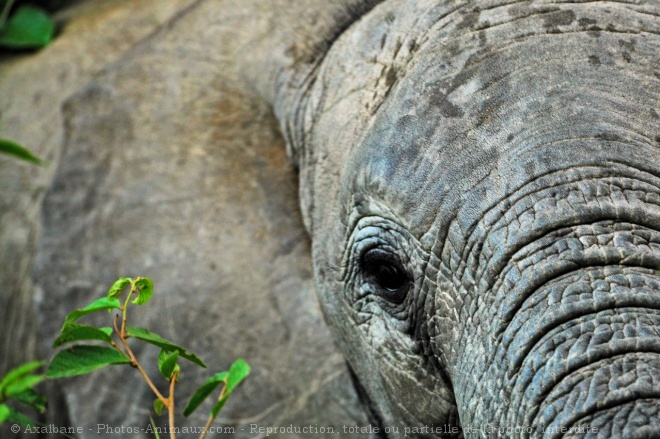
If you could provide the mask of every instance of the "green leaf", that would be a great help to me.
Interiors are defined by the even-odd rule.
[[[41,160],[37,157],[33,155],[30,151],[18,144],[14,142],[4,139],[0,139],[0,153],[10,155],[24,160],[30,162],[37,164],[41,164]]]
[[[227,382],[225,391],[223,396],[214,406],[211,412],[211,417],[215,418],[225,404],[235,387],[242,382],[249,373],[251,369],[249,365],[244,360],[240,358],[234,362],[230,368],[229,374],[226,381]]]
[[[122,277],[115,282],[110,288],[107,294],[107,298],[118,298],[126,287],[131,284],[132,279]]]
[[[67,325],[73,322],[79,318],[85,315],[100,311],[105,310],[119,309],[121,306],[120,302],[115,298],[110,298],[104,297],[99,299],[98,299],[82,309],[77,309],[67,315],[64,324],[62,331],[63,332]]]
[[[112,328],[108,327],[97,328],[95,327],[73,323],[69,323],[62,329],[61,334],[53,343],[53,348],[59,347],[63,344],[75,341],[86,340],[99,340],[110,343],[112,340],[111,336],[112,332]]]
[[[127,326],[126,331],[129,336],[139,339],[171,352],[178,350],[179,352],[179,356],[188,360],[202,367],[206,368],[206,365],[194,354],[179,346],[144,328]]]
[[[46,378],[42,375],[26,375],[10,383],[4,388],[3,392],[6,396],[13,397],[26,391],[33,388],[33,387],[41,382]]]
[[[29,426],[31,427],[35,425],[34,421],[33,421],[29,418],[21,413],[14,410],[10,408],[10,414],[7,420],[24,426]]]
[[[216,417],[218,413],[219,413],[226,403],[227,399],[228,401],[229,394],[225,393],[225,395],[218,401],[216,403],[212,409],[211,412],[210,416],[214,418]]]
[[[153,403],[154,409],[157,415],[160,416],[165,408],[165,405],[160,399],[156,398]]]
[[[149,278],[139,278],[134,284],[135,287],[139,289],[139,294],[137,298],[132,301],[132,303],[139,305],[145,304],[151,299],[153,291],[153,281]]]
[[[2,380],[0,383],[0,392],[4,394],[4,389],[10,384],[15,381],[31,373],[45,364],[40,361],[33,361],[31,362],[24,363],[6,373]]]
[[[160,435],[159,435],[157,426],[156,426],[154,421],[152,417],[150,415],[150,420],[151,426],[155,435],[156,439],[160,439]]]
[[[1,424],[6,421],[9,417],[12,411],[8,406],[4,404],[0,404],[0,424]]]
[[[93,346],[84,345],[80,346],[76,346],[60,351],[52,360],[46,374],[47,378],[60,378],[86,374],[95,370],[114,364],[120,364],[129,363],[132,361],[116,349],[100,346]]]
[[[205,382],[192,396],[184,410],[184,416],[188,416],[194,412],[202,403],[217,387],[220,383],[225,383],[225,388],[221,398],[217,401],[212,410],[211,416],[215,418],[225,404],[232,392],[245,378],[249,374],[251,369],[247,362],[239,358],[231,366],[229,371],[216,374]]]
[[[226,379],[230,372],[220,372],[205,381],[203,385],[199,387],[191,397],[184,411],[184,416],[188,416],[194,412],[202,403],[221,383],[225,383]]]
[[[251,368],[245,360],[239,358],[231,365],[227,379],[227,393],[231,393],[236,387],[239,384],[250,374]]]
[[[24,5],[19,7],[0,30],[0,46],[15,49],[30,49],[43,47],[51,41],[55,31],[55,25],[47,13],[41,9],[33,6]]]
[[[14,399],[24,404],[33,408],[38,411],[43,413],[47,407],[47,400],[45,396],[31,389],[26,390],[26,391],[13,396]]]
[[[179,355],[179,351],[177,350],[171,353],[164,349],[162,349],[159,355],[158,360],[158,364],[159,370],[163,377],[169,381],[176,368]]]

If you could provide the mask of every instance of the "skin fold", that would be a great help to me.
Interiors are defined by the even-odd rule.
[[[353,372],[364,399],[383,436],[436,437],[652,437],[660,434],[660,99],[660,5],[656,2],[479,2],[391,0],[370,6],[324,49],[309,58],[282,57],[262,90],[272,102],[294,162],[300,171],[300,193],[304,222],[312,238],[316,282],[324,314]]]

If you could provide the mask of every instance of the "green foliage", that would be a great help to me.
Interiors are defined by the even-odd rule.
[[[131,363],[131,360],[124,354],[112,348],[100,346],[84,345],[77,345],[61,351],[53,358],[45,375],[50,378],[60,378],[86,374],[110,365]]]
[[[53,38],[55,31],[55,25],[53,21],[45,10],[39,7],[29,4],[21,5],[13,10],[14,0],[0,1],[0,47],[14,50],[37,49],[46,46]]]
[[[159,399],[157,397],[154,401],[153,405],[155,413],[156,413],[159,417],[162,413],[166,408],[165,404]],[[157,429],[153,430],[157,432]]]
[[[126,330],[127,336],[136,338],[171,352],[175,351],[179,351],[179,356],[192,362],[204,368],[207,367],[199,357],[180,346],[175,344],[144,328],[127,326]]]
[[[51,41],[54,35],[55,29],[54,23],[46,12],[39,8],[28,5],[20,7],[8,18],[0,29],[0,46],[12,49],[34,49],[43,47]]]
[[[215,418],[224,405],[234,389],[246,378],[250,371],[250,366],[242,359],[237,359],[231,366],[229,371],[216,374],[205,382],[192,396],[184,410],[184,416],[188,416],[193,413],[210,394],[216,389],[219,384],[223,383],[224,387],[216,403],[213,408],[211,414]]]
[[[179,345],[145,328],[127,325],[127,310],[132,305],[143,305],[150,301],[153,293],[153,283],[151,279],[143,277],[131,278],[120,278],[109,289],[106,297],[100,298],[83,308],[75,310],[67,315],[60,334],[54,342],[53,347],[68,346],[59,351],[52,360],[46,373],[47,378],[60,378],[86,374],[111,365],[129,364],[137,369],[156,396],[153,407],[156,414],[160,415],[167,409],[170,422],[170,430],[174,430],[174,390],[181,371],[178,361],[182,358],[206,369],[205,364],[198,356]],[[200,438],[204,438],[209,427],[220,411],[235,388],[249,374],[250,368],[244,360],[240,359],[232,364],[229,371],[217,373],[207,381],[196,391],[185,409],[184,414],[188,417],[220,384],[224,384],[217,400],[210,413],[206,427]],[[170,394],[166,397],[160,392],[140,364],[128,342],[129,339],[135,339],[159,347],[158,367],[160,374],[169,382]],[[122,314],[114,316],[113,327],[97,327],[79,324],[77,320],[87,315],[101,311],[118,309]],[[91,340],[103,345],[80,345],[71,343]],[[4,415],[6,420],[11,415],[0,405],[0,423]],[[24,387],[31,384],[33,380],[25,380]],[[126,296],[120,301],[122,294]]]
[[[130,305],[144,305],[151,299],[153,292],[153,283],[150,278],[138,277],[133,279],[121,278],[112,285],[105,297],[100,298],[83,308],[74,310],[66,316],[61,332],[53,344],[54,348],[65,346],[52,359],[45,375],[33,373],[44,365],[38,361],[26,363],[8,372],[0,381],[0,423],[12,422],[24,425],[34,425],[31,420],[5,403],[9,398],[42,412],[46,409],[46,399],[32,388],[47,378],[63,378],[86,374],[113,365],[129,364],[137,369],[156,396],[153,404],[154,412],[159,415],[168,410],[171,431],[175,431],[174,420],[174,390],[181,370],[177,360],[183,358],[206,369],[204,362],[196,355],[184,348],[144,328],[127,326],[127,312]],[[200,439],[205,438],[208,429],[234,390],[250,372],[250,366],[241,358],[233,363],[228,371],[216,373],[194,392],[184,411],[186,417],[200,406],[207,397],[222,384],[222,389],[209,415],[208,420]],[[160,348],[158,359],[158,371],[169,382],[170,394],[166,397],[162,395],[140,364],[128,342],[130,338],[142,341]],[[116,310],[121,311],[121,323],[118,325],[119,315],[114,316],[113,327],[98,327],[80,324],[76,321],[84,316],[106,310],[111,311]],[[95,341],[102,345],[74,344],[81,341]],[[157,432],[153,419],[150,418],[153,429]],[[122,303],[119,299],[128,290]],[[112,336],[119,338],[118,344]],[[175,439],[175,432],[170,436]]]
[[[84,308],[75,310],[67,315],[63,327],[63,332],[67,327],[67,326],[74,322],[81,317],[96,312],[106,310],[121,309],[121,303],[115,298],[109,298],[105,297],[96,300]]]
[[[0,424],[4,422],[12,422],[30,426],[34,423],[26,416],[5,403],[11,400],[34,409],[40,413],[46,410],[46,398],[32,389],[44,380],[46,376],[33,373],[42,367],[44,363],[37,361],[33,361],[22,364],[6,373],[0,380]],[[42,161],[25,148],[14,142],[0,138],[0,154],[7,155],[39,165]],[[12,2],[8,2],[0,13],[0,45],[2,45],[3,38],[7,36],[7,28],[12,22],[6,22],[6,18]],[[18,21],[26,19],[25,15],[19,15]]]
[[[119,297],[125,288],[131,284],[131,278],[120,278],[112,285],[107,294],[107,297],[111,299],[115,299]]]
[[[154,421],[152,417],[150,415],[150,424],[154,432],[155,437],[156,439],[160,439],[160,437],[157,426],[156,426]],[[156,408],[154,409],[157,411],[158,411]],[[160,413],[159,414],[160,416]]]
[[[225,383],[227,378],[228,372],[220,372],[210,378],[193,394],[184,410],[184,416],[188,416],[194,412],[203,402],[221,383]]]
[[[37,361],[33,361],[31,362],[25,363],[9,371],[3,378],[0,382],[0,392],[4,392],[8,385],[40,368],[44,363]]]
[[[9,400],[13,400],[38,411],[43,412],[46,408],[46,398],[32,389],[46,378],[44,375],[33,373],[43,366],[43,362],[33,361],[21,365],[13,369],[6,373],[0,382],[0,423],[5,422],[11,422],[18,423],[22,425],[33,425],[32,421],[24,415],[5,403]]]
[[[73,323],[68,323],[62,330],[60,335],[53,344],[53,348],[56,348],[64,344],[76,341],[89,340],[98,340],[110,343],[112,340],[111,336],[112,334],[112,328],[108,327],[97,328],[95,327]]]
[[[11,422],[19,424],[25,426],[34,426],[35,423],[29,418],[20,412],[4,404],[0,404],[0,412],[4,412],[0,416],[0,422]]]
[[[159,370],[161,374],[165,379],[170,380],[175,371],[178,371],[179,369],[177,362],[179,355],[179,351],[177,350],[171,353],[165,349],[162,349],[159,355],[158,364]]]
[[[39,164],[41,163],[41,160],[35,156],[28,150],[20,145],[14,142],[4,139],[0,139],[0,153],[12,156],[32,163]]]
[[[40,412],[44,412],[47,407],[47,401],[45,396],[36,392],[32,389],[27,389],[27,390],[13,397],[16,401],[20,402],[25,405],[32,407]]]
[[[251,369],[249,365],[242,359],[237,359],[231,366],[225,381],[225,387],[219,399],[213,408],[211,413],[214,418],[216,416],[224,406],[232,392],[248,375]]]
[[[139,291],[138,297],[131,302],[135,304],[142,305],[147,303],[151,298],[153,291],[153,283],[151,279],[147,278],[137,278],[133,286]]]

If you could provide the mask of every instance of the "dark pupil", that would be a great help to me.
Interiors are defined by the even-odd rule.
[[[381,250],[370,250],[365,256],[363,260],[363,268],[366,276],[369,281],[381,288],[380,294],[388,300],[394,303],[402,303],[407,294],[407,288],[403,288],[408,284],[409,279],[407,274],[399,264],[393,261],[389,255]]]
[[[405,275],[395,266],[386,262],[376,266],[375,279],[379,286],[388,290],[393,291],[402,287],[405,283],[407,279]]]

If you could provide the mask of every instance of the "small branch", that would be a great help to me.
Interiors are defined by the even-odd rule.
[[[131,359],[132,363],[138,370],[141,374],[146,382],[160,401],[168,407],[169,407],[169,399],[165,398],[158,390],[141,366],[122,333],[119,333],[119,337],[127,352],[130,359]],[[116,323],[115,328],[116,330]]]
[[[135,291],[135,286],[134,281],[131,281],[131,288],[122,307],[121,306],[122,314],[122,321],[120,337],[122,338],[125,337],[125,331],[127,319],[127,310],[130,298]]]
[[[206,436],[215,418],[216,417],[211,414],[210,414],[206,424],[199,438],[200,439],[205,439]],[[219,401],[224,397],[226,389],[226,382],[225,385],[222,390],[217,400],[218,401]]]
[[[158,390],[146,373],[138,361],[132,350],[128,344],[126,338],[126,334],[125,330],[127,321],[127,309],[130,298],[135,291],[134,281],[132,282],[131,289],[126,299],[122,308],[122,321],[121,330],[118,330],[116,322],[117,318],[115,318],[114,324],[114,328],[118,335],[132,363],[138,370],[141,374],[146,382],[160,401],[168,407],[170,404],[169,399],[165,398]]]
[[[207,433],[210,427],[213,422],[214,418],[210,415],[204,428],[201,435],[200,435],[199,439],[205,439]]]
[[[175,383],[179,373],[178,369],[173,374],[170,381],[169,403],[168,407],[170,434],[171,439],[176,439],[176,435],[174,425],[175,427],[175,422],[174,413],[175,409],[174,398],[174,393]]]
[[[128,355],[111,339],[110,343],[114,348],[124,355],[128,357]],[[115,317],[113,323],[114,329],[117,334],[120,334],[120,332],[117,326],[117,323],[118,315],[115,315]]]
[[[111,346],[113,346],[118,352],[122,353],[122,354],[127,356],[127,354],[121,349],[119,345],[117,345],[112,339],[110,342]]]
[[[158,390],[146,373],[137,360],[135,356],[125,340],[123,338],[122,341],[132,361],[142,375],[144,379],[155,394],[167,407],[168,401]]]

